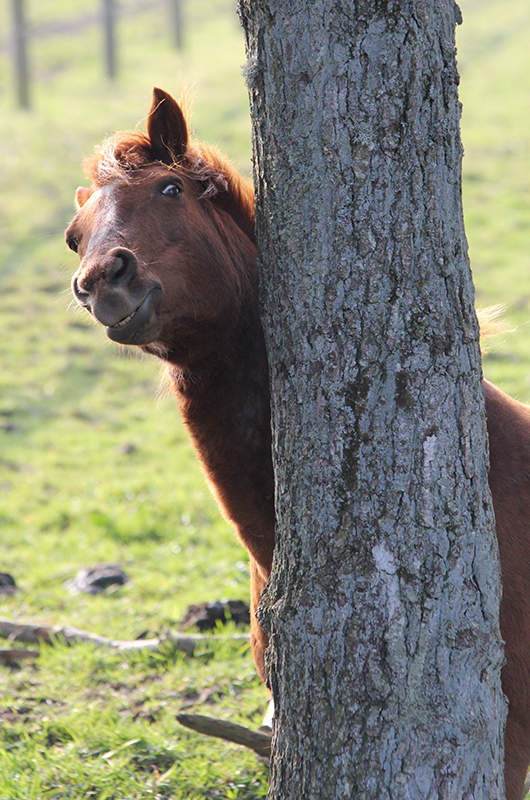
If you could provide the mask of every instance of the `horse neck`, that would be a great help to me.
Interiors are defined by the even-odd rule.
[[[271,450],[270,404],[267,356],[258,307],[258,280],[255,248],[251,238],[245,234],[241,222],[225,209],[220,212],[212,208],[211,221],[217,227],[240,278],[232,307],[216,324],[198,330],[193,347],[180,354],[167,352],[169,378],[200,460],[226,517],[233,522],[240,539],[249,551],[265,577],[270,573],[274,543],[274,483]]]
[[[183,370],[174,364],[169,364],[169,376],[185,422],[209,481],[226,517],[233,522],[239,537],[263,571],[265,578],[270,572],[274,542],[274,481],[272,469],[268,369],[263,333],[256,308],[255,316],[240,323],[218,350],[191,370]]]
[[[268,384],[267,363],[263,332],[256,301],[245,306],[238,316],[211,327],[203,342],[199,343],[191,358],[188,351],[185,358],[174,352],[168,353],[166,357],[170,382],[179,402],[186,422],[191,421],[197,414],[203,415],[210,406],[215,416],[226,403],[232,407],[246,403],[245,399],[257,384],[268,398]]]

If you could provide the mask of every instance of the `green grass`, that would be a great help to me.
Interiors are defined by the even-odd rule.
[[[245,663],[239,648],[228,642],[216,649],[206,648],[192,660],[186,657],[130,658],[124,661],[123,657],[85,647],[66,648],[61,646],[43,651],[37,671],[24,670],[11,678],[1,714],[3,746],[0,750],[0,774],[2,778],[2,797],[23,798],[73,797],[122,798],[172,797],[193,798],[262,798],[266,792],[263,769],[251,754],[216,740],[201,738],[175,725],[175,708],[193,708],[200,697],[203,711],[231,718],[240,718],[246,695],[252,693],[255,681],[252,667]],[[247,722],[258,727],[261,709],[249,706],[247,699]],[[213,681],[212,664],[216,667]]]
[[[526,3],[514,0],[503,3],[491,0],[466,0],[461,3],[464,21],[457,33],[461,80],[460,93],[463,104],[462,134],[465,148],[463,189],[465,218],[478,307],[501,303],[505,306],[507,327],[515,330],[503,337],[484,359],[485,375],[510,394],[530,403],[530,331],[528,324],[530,313],[530,82],[528,77],[530,73],[530,17]]]
[[[101,331],[71,307],[69,281],[77,259],[66,251],[62,233],[72,215],[74,188],[84,182],[80,162],[106,134],[145,120],[153,84],[178,94],[182,85],[194,96],[194,126],[199,137],[218,144],[244,172],[250,173],[250,141],[247,99],[240,68],[244,61],[243,40],[231,0],[195,0],[186,4],[189,24],[183,53],[173,50],[165,9],[123,16],[119,29],[119,80],[104,80],[99,30],[94,25],[63,36],[38,37],[32,44],[32,110],[16,109],[8,54],[0,50],[0,527],[3,547],[0,569],[13,574],[20,589],[14,597],[0,600],[0,615],[27,621],[74,626],[115,637],[131,638],[145,631],[175,630],[189,603],[248,596],[248,560],[209,494],[171,397],[159,393],[160,365],[112,346]],[[214,639],[195,656],[123,656],[85,646],[44,648],[36,664],[0,669],[0,798],[244,798],[261,798],[266,792],[266,770],[252,755],[237,747],[197,736],[179,727],[174,716],[183,707],[258,727],[268,697],[256,677],[248,646]],[[530,262],[529,22],[525,0],[464,0],[464,25],[458,33],[463,115],[465,216],[479,305],[505,303],[507,321],[517,332],[504,336],[485,361],[485,373],[512,394],[530,402]],[[104,596],[70,595],[63,583],[80,568],[104,561],[119,562],[131,578],[128,584]],[[34,26],[95,11],[90,0],[29,0],[29,12]],[[0,8],[0,40],[5,38],[9,23],[6,4]],[[126,12],[132,0],[120,2]]]
[[[189,603],[228,598],[248,598],[247,557],[211,498],[171,397],[159,392],[160,368],[157,362],[114,348],[96,327],[71,307],[69,281],[77,259],[66,251],[62,233],[72,215],[74,188],[84,181],[80,162],[105,135],[145,120],[154,84],[178,94],[182,85],[195,97],[194,123],[200,137],[216,143],[248,173],[250,145],[246,91],[239,71],[244,59],[242,35],[231,3],[196,0],[189,7],[185,50],[178,54],[172,47],[165,9],[123,18],[120,24],[119,78],[114,84],[103,79],[98,28],[92,26],[67,36],[42,37],[32,43],[31,112],[17,111],[11,86],[10,65],[5,53],[0,54],[0,362],[0,469],[2,557],[0,568],[14,575],[20,591],[0,601],[0,615],[27,621],[74,626],[114,637],[133,638],[145,631],[175,630]],[[0,671],[0,797],[19,798],[257,798],[266,794],[266,770],[250,752],[188,732],[176,723],[175,714],[183,707],[259,727],[268,698],[257,678],[247,644],[213,641],[194,656],[119,656],[85,646],[44,648],[36,664]],[[126,585],[103,596],[71,595],[63,585],[79,568],[102,562],[118,562],[131,578]],[[93,10],[93,2],[41,0],[30,3],[31,23],[68,18]],[[9,21],[0,17],[0,37]]]

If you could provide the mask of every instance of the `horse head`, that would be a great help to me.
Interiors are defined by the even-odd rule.
[[[80,265],[71,282],[75,300],[106,328],[108,338],[123,344],[133,344],[160,355],[171,353],[190,354],[190,348],[203,351],[214,330],[226,327],[228,319],[237,317],[243,296],[255,291],[256,281],[252,193],[228,162],[207,146],[190,140],[187,122],[180,106],[169,94],[155,88],[147,123],[147,132],[120,133],[107,140],[87,163],[87,174],[93,185],[76,191],[77,214],[65,233],[68,246],[80,256]]]

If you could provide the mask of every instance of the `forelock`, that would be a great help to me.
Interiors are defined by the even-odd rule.
[[[95,185],[99,187],[118,180],[126,179],[130,173],[143,167],[152,162],[150,142],[146,134],[139,131],[125,133],[119,133],[110,137],[101,145],[97,147],[93,156],[85,160],[84,165],[85,174]]]
[[[136,171],[154,163],[149,139],[147,135],[140,131],[118,133],[110,137],[97,147],[93,156],[85,160],[84,167],[86,176],[95,186],[100,187],[116,181],[126,180]],[[215,149],[196,141],[189,148],[184,156],[172,165],[176,169],[191,179],[203,184],[201,198],[209,199],[228,191],[230,182],[225,165]]]

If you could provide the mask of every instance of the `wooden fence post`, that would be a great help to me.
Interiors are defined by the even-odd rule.
[[[12,0],[14,30],[13,28],[13,45],[15,77],[17,88],[17,92],[18,104],[25,109],[29,108],[29,77],[27,51],[27,32],[25,23],[24,8],[24,0]]]
[[[115,79],[117,71],[116,64],[116,54],[115,25],[116,9],[115,0],[103,0],[103,15],[104,37],[104,52],[106,73],[108,78]]]
[[[183,14],[182,12],[183,0],[170,0],[170,7],[174,40],[175,45],[179,50],[183,48]]]

